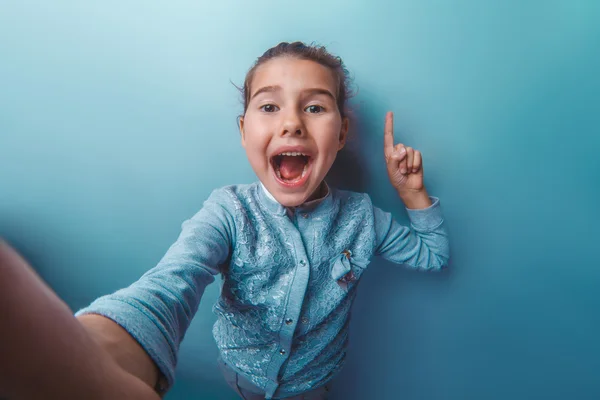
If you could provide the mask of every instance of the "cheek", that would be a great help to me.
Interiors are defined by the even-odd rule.
[[[244,130],[246,139],[254,142],[258,142],[265,141],[269,135],[270,130],[268,124],[265,123],[264,119],[253,117],[247,119]]]
[[[247,111],[245,121],[246,129],[256,132],[264,131],[269,129],[269,123],[272,118],[268,118],[255,111]]]
[[[266,151],[268,143],[266,139],[265,135],[262,135],[255,131],[246,132],[245,139],[245,150],[248,158],[251,163],[255,165],[266,164]]]
[[[322,159],[323,165],[327,167],[331,167],[337,156],[338,152],[339,143],[338,138],[338,134],[331,133],[326,140],[322,140],[319,145],[321,154],[323,155]]]
[[[332,122],[323,130],[325,134],[322,139],[322,145],[326,148],[328,152],[337,151],[339,144],[339,140],[341,128],[341,123]]]
[[[322,138],[321,142],[328,140],[338,141],[339,136],[341,129],[341,120],[339,116],[334,116],[332,113],[331,115],[322,119],[310,120],[306,122],[306,126],[309,132],[313,133],[313,136],[318,136]]]

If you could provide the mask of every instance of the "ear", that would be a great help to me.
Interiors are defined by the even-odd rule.
[[[342,124],[339,137],[338,151],[340,151],[345,145],[349,128],[350,122],[348,117],[344,117],[342,120]]]
[[[240,116],[238,119],[238,124],[241,137],[241,143],[244,148],[245,146],[245,142],[244,123],[244,116]]]

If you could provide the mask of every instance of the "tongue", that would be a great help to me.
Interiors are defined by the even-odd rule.
[[[300,177],[306,164],[304,157],[296,156],[282,156],[282,158],[279,166],[279,170],[282,178],[288,180],[294,180]]]

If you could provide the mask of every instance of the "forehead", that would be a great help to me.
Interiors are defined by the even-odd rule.
[[[290,57],[279,57],[268,61],[258,67],[255,71],[251,84],[251,95],[262,87],[269,86],[279,86],[285,91],[299,92],[305,89],[312,89],[317,88],[328,89],[334,96],[337,92],[337,83],[333,72],[329,68],[314,61],[301,59]]]

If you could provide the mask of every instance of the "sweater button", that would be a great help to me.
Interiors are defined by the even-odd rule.
[[[281,355],[285,355],[286,352],[285,349],[281,349],[280,352]]]
[[[288,325],[292,324],[293,320],[291,318],[287,318],[289,319],[286,319],[285,323]]]

